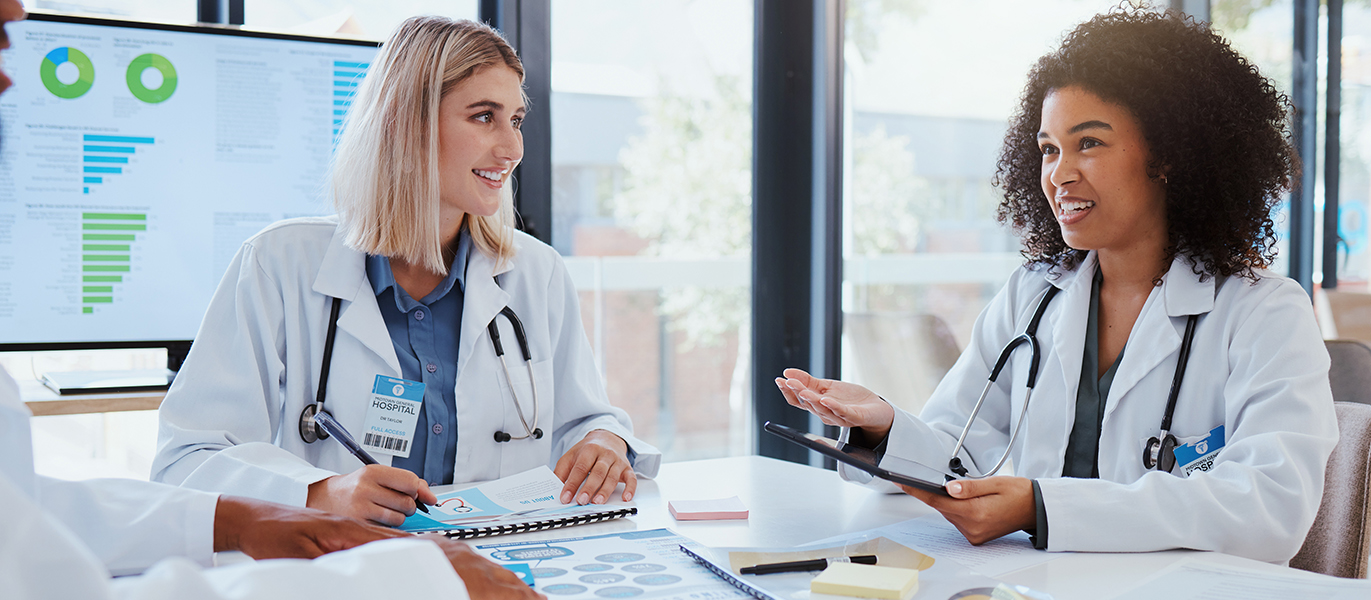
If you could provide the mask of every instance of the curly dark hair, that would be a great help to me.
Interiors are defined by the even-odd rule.
[[[1030,72],[1020,105],[1006,133],[993,182],[1005,191],[996,217],[1022,237],[1027,263],[1075,268],[1087,253],[1068,247],[1040,184],[1042,160],[1037,140],[1044,98],[1054,90],[1075,86],[1126,109],[1139,123],[1150,152],[1149,176],[1156,178],[1165,168],[1168,232],[1167,263],[1178,254],[1189,257],[1200,277],[1237,275],[1255,281],[1255,269],[1269,266],[1275,256],[1276,237],[1271,212],[1299,173],[1299,161],[1289,142],[1289,99],[1216,33],[1182,15],[1123,8],[1093,17],[1069,33],[1058,50],[1041,58]]]

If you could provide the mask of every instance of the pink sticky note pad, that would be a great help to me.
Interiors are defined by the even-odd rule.
[[[714,520],[747,519],[749,514],[748,509],[737,496],[731,498],[704,500],[675,500],[668,503],[669,512],[678,521],[697,520]]]

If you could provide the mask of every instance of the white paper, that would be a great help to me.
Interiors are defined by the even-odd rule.
[[[867,538],[863,533],[834,539],[826,548],[813,544],[798,548],[718,548],[702,555],[717,567],[729,571],[738,579],[763,591],[777,600],[852,600],[847,597],[810,592],[810,582],[823,571],[753,575],[741,575],[740,568],[755,562],[777,562],[846,555],[874,554],[882,558],[878,565],[919,569],[919,582],[911,600],[991,597],[992,591],[1002,582],[973,573],[955,560],[938,558],[907,548],[889,538]],[[886,557],[899,556],[898,564],[887,563]]]
[[[742,591],[709,571],[680,550],[682,545],[703,551],[696,542],[665,529],[658,529],[573,538],[528,542],[473,544],[475,551],[501,565],[527,564],[535,579],[534,590],[564,600],[596,600],[623,598],[638,600],[753,600]]]
[[[930,515],[868,531],[862,534],[869,537],[884,536],[939,559],[953,560],[980,574],[995,577],[1059,558],[1063,553],[1050,553],[1034,549],[1028,535],[1020,531],[978,546],[971,545],[961,533],[940,515]],[[824,544],[853,537],[846,535],[816,542],[810,545]]]
[[[565,510],[575,512],[583,508],[576,505],[562,505],[557,496],[563,484],[545,464],[519,474],[468,488],[437,494],[438,502],[429,508],[429,514],[418,512],[407,518],[401,529],[411,531],[446,529],[446,525],[480,526],[502,517],[515,516],[533,517],[536,512],[539,517]],[[596,506],[600,510],[606,507]]]
[[[1363,600],[1371,597],[1371,581],[1335,578],[1310,573],[1266,570],[1222,565],[1187,559],[1176,563],[1160,572],[1146,582],[1118,597],[1119,600],[1149,600],[1160,598],[1175,600]]]

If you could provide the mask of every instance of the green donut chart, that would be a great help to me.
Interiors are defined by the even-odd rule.
[[[59,47],[49,52],[42,60],[40,66],[40,77],[44,87],[57,97],[65,99],[76,99],[89,91],[94,83],[95,73],[94,67],[88,56],[79,50],[71,47]],[[78,77],[76,81],[70,84],[64,84],[57,78],[57,68],[68,61],[78,68]]]
[[[171,97],[177,88],[177,73],[171,62],[166,58],[158,54],[149,53],[138,56],[131,61],[126,72],[126,82],[131,93],[138,99],[144,102],[152,104],[163,102]],[[156,89],[149,89],[143,85],[141,78],[143,72],[150,68],[156,69],[161,73],[163,80],[161,86]]]

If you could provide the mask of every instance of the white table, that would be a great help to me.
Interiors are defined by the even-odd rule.
[[[634,503],[640,509],[637,516],[616,521],[496,538],[502,541],[539,540],[666,527],[708,546],[753,546],[770,547],[799,545],[833,536],[875,528],[934,513],[919,501],[906,495],[885,494],[841,480],[835,472],[757,456],[748,456],[664,464],[657,480],[640,480]],[[1001,576],[1002,580],[1050,593],[1056,600],[1099,599],[1123,593],[1158,571],[1187,556],[1217,563],[1278,571],[1289,569],[1230,555],[1178,550],[1152,553],[1106,554],[1064,553],[1056,560]],[[675,521],[667,511],[666,501],[739,496],[751,512],[747,521]]]

